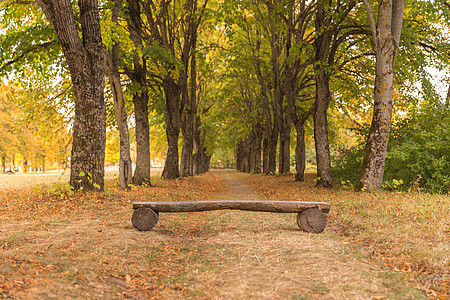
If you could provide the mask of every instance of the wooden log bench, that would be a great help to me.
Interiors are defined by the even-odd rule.
[[[330,210],[330,204],[325,202],[284,201],[237,200],[219,200],[217,201],[176,201],[154,202],[134,202],[133,205],[134,212],[132,216],[132,223],[135,228],[141,231],[151,230],[155,226],[159,219],[159,212],[166,212],[172,213],[177,212],[196,212],[216,210],[235,210],[254,211],[278,213],[298,213],[297,218],[297,223],[300,228],[307,232],[319,233],[323,231],[326,226],[327,218],[325,214]]]

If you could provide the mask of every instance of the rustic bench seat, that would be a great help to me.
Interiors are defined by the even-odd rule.
[[[298,213],[297,222],[301,229],[305,231],[317,233],[322,232],[326,225],[326,217],[325,213],[329,212],[331,205],[325,202],[286,201],[253,200],[217,200],[213,201],[172,201],[150,202],[134,202],[133,205],[134,212],[132,218],[133,226],[139,230],[143,231],[152,229],[158,221],[159,217],[159,212],[196,212],[216,210],[240,210],[279,213]]]

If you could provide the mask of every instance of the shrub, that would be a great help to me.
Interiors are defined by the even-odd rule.
[[[422,190],[433,193],[450,193],[450,108],[439,104],[434,105],[425,107],[421,111],[412,113],[394,126],[391,133],[385,167],[384,178],[384,187],[388,189],[417,190]],[[353,183],[357,182],[364,152],[364,144],[361,143],[357,146],[339,151],[333,162],[333,169],[336,180],[341,181],[349,180]]]

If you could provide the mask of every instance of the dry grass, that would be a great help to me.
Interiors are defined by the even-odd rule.
[[[273,176],[252,176],[248,178],[248,183],[260,193],[271,199],[286,199],[310,201],[325,201],[332,204],[332,209],[329,216],[328,230],[339,235],[344,242],[350,243],[355,247],[362,245],[365,253],[372,259],[378,262],[383,270],[389,275],[397,276],[399,272],[432,297],[441,297],[446,300],[450,295],[450,244],[449,240],[450,232],[450,195],[413,194],[393,192],[361,193],[339,189],[325,190],[315,189],[312,173],[304,183],[294,182],[291,175]]]
[[[51,170],[44,173],[16,173],[12,175],[4,174],[0,173],[0,185],[1,189],[12,188],[16,188],[33,187],[37,185],[49,185],[55,182],[68,182],[69,180],[70,170]],[[118,166],[114,167],[107,167],[105,170],[105,179],[110,180],[118,177]],[[161,169],[153,169],[152,172],[152,178],[159,178],[162,171]]]
[[[440,204],[433,196],[417,197],[403,194],[356,194],[348,191],[314,189],[312,180],[302,184],[293,182],[290,176],[260,176],[214,171],[198,177],[179,180],[159,182],[152,188],[139,187],[129,192],[118,191],[110,181],[105,194],[81,194],[66,200],[34,196],[29,189],[3,189],[0,193],[0,297],[19,299],[71,299],[75,298],[90,299],[185,299],[349,299],[400,299],[425,297],[425,293],[414,288],[420,286],[431,296],[437,296],[439,291],[432,288],[443,287],[446,263],[442,258],[448,256],[448,209],[448,198],[444,198]],[[152,231],[138,232],[130,225],[132,201],[201,200],[243,198],[267,198],[317,201],[322,200],[332,203],[331,221],[324,234],[313,235],[300,232],[295,222],[295,215],[248,212],[222,211],[195,213],[161,214],[159,223]],[[421,253],[423,260],[415,258],[419,252],[416,242],[422,242],[421,249],[432,249]],[[391,200],[409,202],[410,206],[389,204]],[[430,202],[436,203],[423,208],[419,212],[413,208]],[[416,262],[424,262],[424,269],[418,268]],[[398,218],[391,220],[394,208]],[[401,248],[409,255],[402,256]],[[241,183],[247,181],[251,188]],[[428,283],[434,280],[435,287]]]
[[[180,297],[184,295],[184,287],[176,284],[165,285],[161,282],[184,271],[187,267],[186,258],[197,250],[189,248],[188,234],[184,234],[183,223],[189,223],[188,228],[195,228],[201,220],[191,216],[180,216],[169,220],[163,234],[157,231],[139,232],[133,229],[130,223],[131,213],[131,205],[133,201],[183,199],[203,200],[210,197],[223,187],[220,181],[210,174],[195,178],[160,183],[154,188],[137,188],[128,193],[109,188],[105,195],[93,194],[78,195],[68,200],[35,197],[30,190],[1,190],[0,199],[0,297],[19,299],[78,298],[144,298],[158,298],[162,292],[172,290]]]

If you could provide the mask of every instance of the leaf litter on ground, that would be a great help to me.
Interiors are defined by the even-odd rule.
[[[367,272],[383,273],[386,277],[383,283],[400,295],[406,292],[419,295],[392,283],[399,280],[400,285],[419,287],[427,296],[444,299],[448,294],[448,197],[394,193],[361,194],[337,189],[323,190],[314,188],[313,176],[308,176],[305,183],[294,182],[292,176],[236,175],[237,180],[245,182],[263,198],[279,200],[327,201],[332,204],[328,227],[321,238],[300,233],[291,216],[282,217],[248,212],[213,212],[161,214],[159,224],[150,232],[140,232],[133,229],[130,223],[132,201],[170,201],[215,199],[227,192],[227,185],[220,173],[212,171],[201,176],[161,182],[152,187],[135,187],[129,192],[118,191],[114,182],[108,181],[105,194],[79,193],[65,199],[48,196],[38,197],[25,188],[1,190],[0,195],[0,297],[24,299],[29,298],[153,298],[157,299],[196,298],[202,299],[239,297],[278,298],[329,298],[343,299],[347,296],[383,297],[390,293],[389,288],[376,293],[376,288],[363,288],[350,284],[342,285],[342,278],[336,280],[334,270],[324,270],[325,284],[315,284],[317,278],[297,278],[300,271],[304,274],[312,273],[318,260],[349,260],[350,264],[359,261],[366,265]],[[302,270],[296,269],[298,259],[317,260]],[[311,243],[306,257],[296,247],[300,239],[303,244]],[[344,263],[339,273],[357,272]],[[326,247],[333,248],[318,254],[317,249],[324,246],[324,240],[330,240]],[[346,282],[358,281],[350,277]]]

